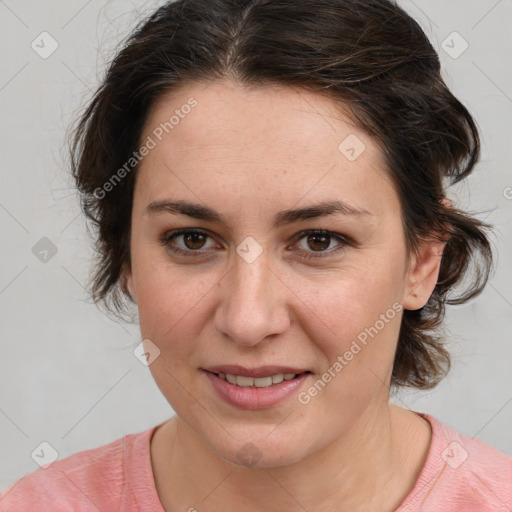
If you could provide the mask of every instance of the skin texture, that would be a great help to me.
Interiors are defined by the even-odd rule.
[[[378,145],[356,127],[334,102],[313,92],[279,87],[243,87],[226,79],[208,84],[193,83],[162,98],[150,112],[142,141],[192,97],[198,103],[145,157],[138,171],[131,222],[131,267],[124,271],[131,293],[138,306],[142,337],[156,344],[161,353],[150,366],[152,376],[177,415],[157,429],[150,443],[156,488],[165,510],[284,510],[333,511],[394,510],[413,487],[426,457],[431,438],[429,423],[412,412],[389,404],[389,385],[402,314],[398,312],[307,405],[299,403],[296,394],[270,409],[247,411],[227,404],[215,393],[202,368],[220,364],[237,364],[247,367],[282,365],[309,369],[312,373],[300,391],[307,389],[349,349],[354,339],[398,303],[406,309],[422,308],[436,285],[444,243],[427,242],[407,261],[399,198],[386,171]],[[360,217],[337,215],[300,221],[274,228],[271,221],[279,211],[340,199],[373,215]],[[150,202],[163,199],[186,200],[210,206],[225,217],[230,226],[168,213],[148,214],[143,211]],[[159,241],[166,233],[182,228],[196,228],[210,236],[202,240],[175,239],[173,245],[189,251],[203,251],[202,257],[176,255]],[[236,248],[250,235],[261,245],[262,253],[250,264],[237,254]],[[367,149],[353,162],[337,148],[350,135],[356,135]],[[322,228],[354,240],[336,252],[340,243],[334,236],[326,241],[300,236],[301,231]],[[255,445],[261,457],[254,467],[244,467],[236,455],[248,443]],[[321,256],[307,261],[299,255],[312,253]]]

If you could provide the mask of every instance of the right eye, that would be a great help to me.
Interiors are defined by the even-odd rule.
[[[200,250],[204,245],[206,240],[211,237],[203,231],[192,229],[180,229],[182,230],[172,231],[164,234],[160,240],[161,244],[168,248],[171,251],[175,253],[194,257],[204,255],[204,252],[209,252]],[[176,246],[174,241],[182,236],[183,247]]]

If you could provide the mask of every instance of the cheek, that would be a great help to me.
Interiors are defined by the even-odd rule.
[[[137,302],[139,313],[141,334],[145,338],[151,339],[162,350],[172,350],[176,352],[193,348],[190,343],[178,343],[179,340],[188,340],[197,336],[198,332],[208,313],[207,309],[208,297],[211,292],[215,293],[215,289],[220,278],[216,273],[199,271],[197,266],[178,266],[166,261],[156,263],[148,259],[139,261],[138,272],[138,291]]]
[[[138,307],[142,339],[150,339],[160,350],[159,356],[149,367],[155,382],[174,410],[186,417],[188,409],[194,409],[196,403],[191,399],[197,375],[191,370],[196,366],[192,362],[197,355],[198,347],[194,341],[200,339],[207,317],[212,313],[207,311],[208,293],[219,279],[215,276],[199,275],[197,268],[177,267],[168,262],[156,263],[148,258],[146,262],[139,261]]]
[[[361,380],[360,369],[371,368],[379,375],[385,375],[392,364],[400,328],[401,316],[399,269],[387,269],[386,273],[367,270],[346,275],[337,279],[329,279],[325,286],[317,285],[304,295],[304,303],[309,307],[304,309],[304,314],[309,316],[310,320],[304,320],[302,325],[324,325],[320,332],[313,329],[308,334],[309,338],[315,342],[324,356],[324,361],[330,368],[341,356],[344,374]]]
[[[322,336],[309,331],[308,336],[316,345],[317,350],[321,353],[322,364],[315,381],[298,398],[301,404],[311,405],[325,426],[335,431],[342,425],[348,426],[352,420],[365,409],[375,396],[386,394],[392,369],[401,320],[401,303],[394,301],[393,292],[389,286],[382,286],[369,292],[365,287],[366,281],[362,278],[356,281],[346,281],[320,293],[315,293],[315,309],[330,329],[322,329]]]

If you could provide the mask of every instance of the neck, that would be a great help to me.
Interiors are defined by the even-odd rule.
[[[177,416],[167,423],[166,441],[161,435],[161,447],[152,454],[157,491],[166,510],[242,510],[246,511],[311,510],[326,512],[345,510],[356,512],[367,510],[393,511],[413,487],[425,460],[430,442],[430,430],[425,421],[412,413],[385,402],[378,410],[368,409],[351,428],[331,444],[292,465],[273,468],[244,468],[230,463],[217,455]],[[412,449],[414,445],[424,447],[418,451]]]

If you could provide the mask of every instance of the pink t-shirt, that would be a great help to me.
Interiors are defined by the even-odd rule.
[[[140,511],[165,512],[158,498],[152,472],[149,447],[149,440],[157,426],[140,433],[127,435],[106,445],[74,454],[64,459],[56,461],[45,469],[41,468],[18,480],[0,494],[0,512],[62,511],[127,512]],[[414,487],[395,512],[492,512],[512,510],[512,458],[480,440],[465,436],[442,423],[428,414],[417,413],[429,421],[432,427],[433,436],[426,462]]]

